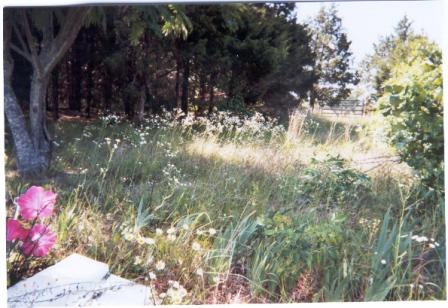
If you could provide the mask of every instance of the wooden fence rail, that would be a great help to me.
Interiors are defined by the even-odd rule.
[[[366,113],[364,101],[358,100],[346,100],[338,102],[339,104],[332,106],[324,106],[316,108],[313,112],[325,116],[335,117],[344,116],[356,116],[354,117],[364,116]]]

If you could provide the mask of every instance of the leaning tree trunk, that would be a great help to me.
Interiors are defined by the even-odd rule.
[[[26,174],[41,169],[43,162],[42,158],[35,150],[32,142],[27,130],[24,115],[18,103],[12,88],[10,79],[5,72],[4,99],[5,99],[5,111],[9,126],[13,139],[15,147],[17,159],[17,169],[20,174]],[[6,60],[4,63],[6,72],[7,68]]]

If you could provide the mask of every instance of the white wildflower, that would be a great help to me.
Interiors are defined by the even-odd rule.
[[[155,240],[151,238],[143,238],[143,242],[149,245],[153,245],[155,244]]]
[[[149,278],[152,280],[155,280],[157,277],[155,273],[154,272],[150,272],[149,274]]]
[[[176,229],[172,227],[167,230],[167,234],[174,234],[176,231]]]
[[[153,255],[149,255],[146,260],[146,264],[148,265],[152,263],[154,260],[154,259]]]
[[[193,250],[196,251],[200,251],[201,249],[201,245],[197,242],[193,242],[192,247]]]
[[[169,288],[167,292],[167,295],[170,299],[173,304],[179,304],[181,303],[183,298],[188,294],[185,288],[182,286],[178,284],[176,289],[174,286]]]
[[[169,280],[168,283],[169,285],[176,289],[179,289],[180,287],[180,286],[179,282],[171,280]]]
[[[214,228],[209,228],[209,230],[208,231],[211,236],[215,235],[217,232]]]
[[[382,259],[381,262],[383,265],[387,263],[385,259]]]
[[[134,265],[138,265],[142,264],[142,258],[141,260],[140,256],[136,256],[134,259]]]
[[[197,275],[202,277],[204,273],[202,268],[198,268],[196,271],[196,273]]]
[[[157,270],[160,271],[164,270],[165,268],[165,262],[161,260],[159,260],[156,264],[156,266],[155,264]]]
[[[426,236],[423,236],[419,237],[415,240],[418,242],[424,242],[428,241],[428,238]]]

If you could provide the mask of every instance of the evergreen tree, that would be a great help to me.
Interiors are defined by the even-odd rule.
[[[337,14],[336,7],[333,5],[327,9],[322,7],[311,25],[312,40],[311,47],[316,59],[313,69],[317,81],[310,92],[310,106],[313,108],[317,100],[320,105],[333,105],[346,98],[350,95],[350,85],[356,85],[359,79],[356,72],[354,72],[351,66],[352,58],[352,53],[350,49],[351,42],[347,39],[347,34],[343,31],[341,18]]]

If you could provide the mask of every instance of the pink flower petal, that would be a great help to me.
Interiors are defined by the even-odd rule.
[[[6,240],[8,241],[12,241],[18,239],[24,241],[28,234],[28,230],[22,227],[21,223],[18,220],[8,219],[6,225],[7,231],[6,236]]]
[[[17,202],[20,207],[20,213],[23,218],[30,221],[36,218],[43,218],[48,217],[52,215],[54,205],[56,201],[57,196],[54,192],[44,190],[42,187],[32,186],[22,195],[18,198]]]
[[[56,241],[56,235],[46,226],[41,224],[37,224],[32,227],[27,238],[23,244],[21,248],[23,253],[28,256],[32,255],[36,257],[41,257],[46,255],[52,248]]]

